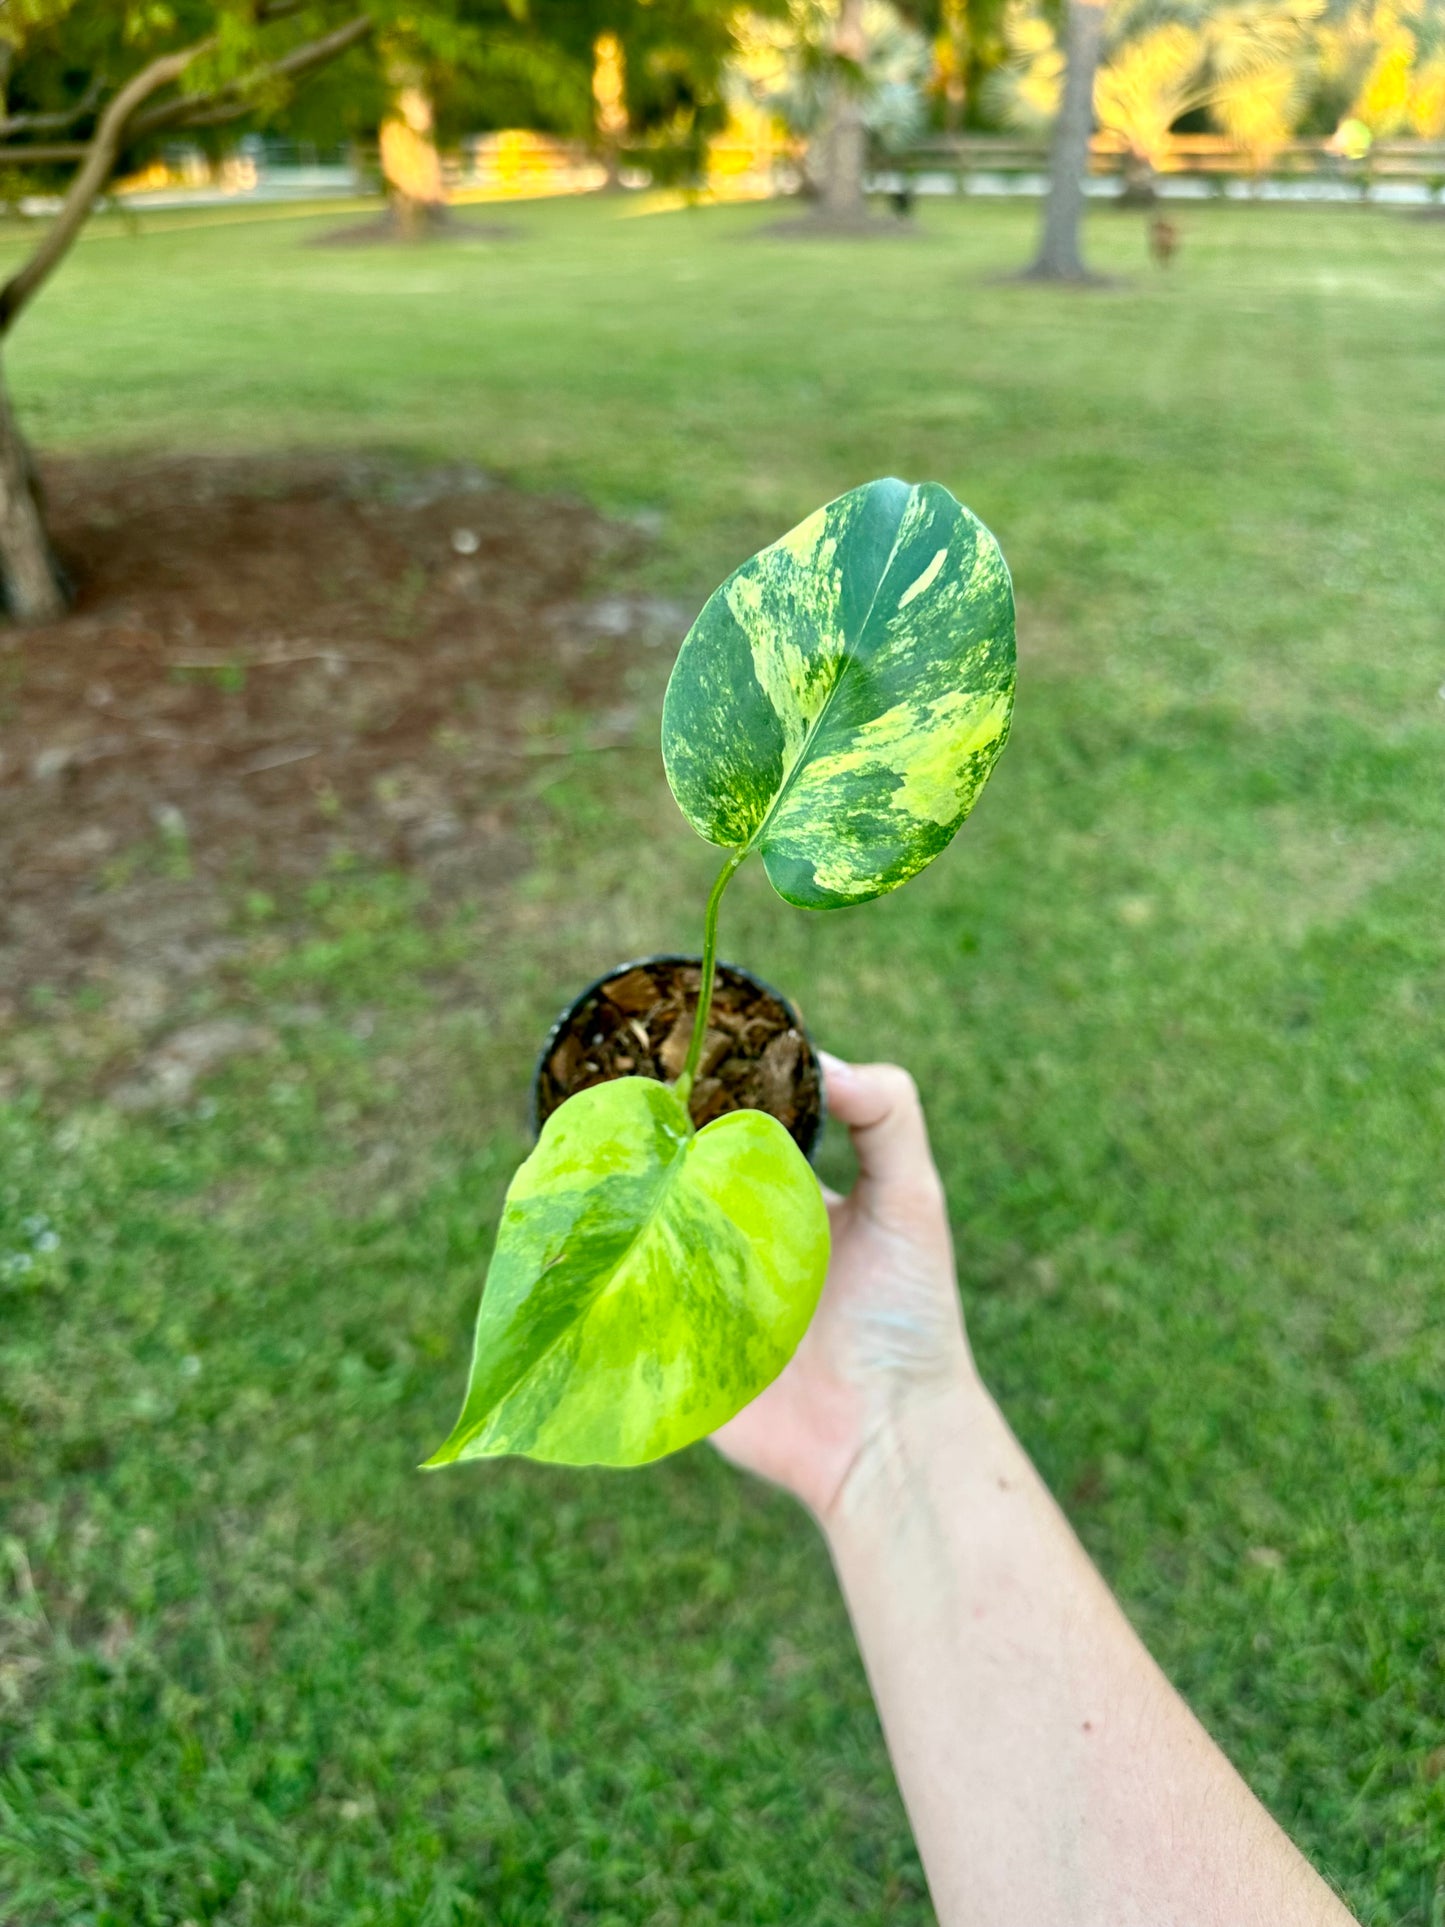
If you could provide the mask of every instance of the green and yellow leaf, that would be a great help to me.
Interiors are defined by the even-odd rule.
[[[728,1113],[696,1133],[673,1089],[649,1079],[626,1078],[577,1093],[553,1114],[509,1190],[479,1313],[471,1375],[461,1417],[429,1465],[507,1453],[571,1464],[635,1465],[691,1444],[734,1415],[776,1376],[796,1348],[816,1305],[828,1261],[828,1220],[817,1180],[787,1130],[765,1112]]]
[[[662,752],[673,793],[693,828],[719,847],[758,852],[779,895],[806,908],[858,903],[900,886],[942,852],[970,810],[1008,736],[1015,681],[1014,604],[1007,566],[991,533],[942,486],[882,479],[841,496],[739,568],[711,597],[682,645],[667,691]]]

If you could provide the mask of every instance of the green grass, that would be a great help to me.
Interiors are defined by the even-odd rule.
[[[802,992],[814,1029],[837,1049],[900,1057],[922,1080],[956,1218],[968,1315],[984,1371],[1154,1649],[1267,1802],[1371,1926],[1445,1923],[1445,1082],[1440,910],[1445,828],[1445,554],[1439,539],[1445,230],[1374,211],[1191,211],[1175,271],[1148,273],[1136,221],[1097,217],[1090,247],[1121,283],[1081,297],[1000,280],[1028,251],[1029,209],[927,208],[924,241],[862,247],[749,240],[755,210],[653,216],[593,203],[520,209],[521,242],[412,255],[307,249],[305,222],[92,237],[26,322],[8,359],[25,420],[46,447],[370,445],[474,459],[523,481],[664,517],[649,579],[691,593],[826,496],[879,472],[939,477],[995,527],[1020,588],[1022,673],[1014,743],[957,847],[905,893],[835,919],[789,911],[745,872],[724,910],[724,950]],[[0,1719],[0,1921],[120,1927],[591,1923],[926,1922],[929,1906],[822,1547],[801,1515],[700,1450],[626,1477],[498,1464],[422,1479],[411,1468],[451,1423],[495,1208],[521,1146],[520,1103],[539,1030],[570,987],[619,955],[694,941],[709,861],[673,812],[651,751],[582,761],[539,798],[528,870],[508,903],[426,905],[386,879],[341,878],[259,932],[212,998],[271,1009],[282,1048],[175,1116],[126,1122],[90,1103],[18,1102],[0,1116]],[[35,1050],[73,1018],[48,1009]]]

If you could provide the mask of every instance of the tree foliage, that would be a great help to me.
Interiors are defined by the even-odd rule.
[[[1118,136],[1139,164],[1157,169],[1166,156],[1170,134],[1182,120],[1200,116],[1261,167],[1295,134],[1332,132],[1346,117],[1361,121],[1375,135],[1445,136],[1445,6],[1436,0],[1235,0],[1112,0],[1094,99],[1097,126]],[[1010,58],[991,83],[994,103],[1004,120],[1021,128],[1043,130],[1057,111],[1064,65],[1056,28],[1044,0],[1011,0],[1005,21]]]
[[[0,337],[4,336],[60,263],[112,179],[178,135],[207,145],[244,129],[283,124],[316,137],[378,136],[400,231],[415,234],[441,211],[443,197],[434,141],[501,118],[579,133],[591,131],[593,49],[605,34],[626,71],[636,123],[670,122],[696,131],[731,44],[732,0],[120,0],[0,0],[0,191],[14,198],[30,185],[60,186],[60,205],[28,257],[0,287]],[[28,621],[52,620],[64,606],[65,586],[49,546],[29,456],[0,389],[0,594],[10,613]],[[297,89],[330,69],[329,81],[296,113]]]
[[[847,61],[835,49],[837,7],[828,0],[789,0],[788,6],[773,14],[748,13],[739,28],[740,51],[736,85],[757,105],[778,118],[797,138],[810,139],[826,125],[837,86],[845,83],[861,93],[863,122],[876,144],[888,150],[902,148],[922,132],[926,115],[925,92],[932,74],[931,51],[925,33],[890,0],[867,0],[862,13],[862,53],[858,62]]]
[[[1445,5],[1439,0],[1338,0],[1325,8],[1315,38],[1314,95],[1323,119],[1332,128],[1345,119],[1359,120],[1377,137],[1411,135],[1428,139],[1445,139]]]
[[[206,146],[243,128],[283,127],[306,138],[331,141],[373,137],[386,111],[388,54],[399,55],[425,79],[441,141],[489,126],[525,124],[576,137],[590,133],[592,49],[599,33],[615,32],[625,49],[629,123],[640,130],[711,110],[720,119],[721,73],[733,46],[731,0],[350,0],[143,0],[118,8],[91,0],[13,0],[0,11],[0,91],[8,117],[62,116],[53,129],[74,145],[92,132],[104,98],[150,60],[194,45],[202,48],[170,90],[164,116],[138,114],[117,157],[122,168],[138,163],[179,130]],[[370,25],[364,42],[316,72],[303,92],[277,71],[277,62],[361,15]],[[74,163],[58,156],[34,164],[51,179]],[[10,154],[5,164],[26,167],[23,157]],[[204,100],[215,102],[218,112],[201,114]]]
[[[79,156],[48,150],[90,142],[98,131],[108,105],[161,61],[178,63],[144,94],[119,131],[115,164],[123,167],[143,158],[180,130],[203,143],[231,135],[238,125],[264,125],[287,107],[302,82],[331,62],[348,63],[353,84],[367,63],[352,51],[370,36],[379,10],[358,0],[309,0],[297,6],[286,0],[179,0],[114,8],[81,0],[31,0],[21,13],[10,7],[0,17],[0,69],[3,73],[5,117],[0,124],[7,164],[65,173]],[[22,150],[43,133],[49,137],[32,163]],[[351,29],[351,36],[338,48],[335,38]]]

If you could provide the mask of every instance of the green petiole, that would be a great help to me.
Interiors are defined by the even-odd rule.
[[[693,1030],[684,1067],[674,1087],[680,1101],[686,1108],[696,1075],[706,1035],[713,994],[716,961],[718,916],[722,896],[733,875],[745,859],[747,850],[733,851],[727,858],[714,883],[708,899],[705,916],[704,944],[698,1000]]]

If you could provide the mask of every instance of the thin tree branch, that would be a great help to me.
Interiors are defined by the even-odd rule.
[[[187,68],[216,44],[213,36],[151,62],[128,81],[106,106],[57,215],[33,254],[0,290],[0,339],[67,252],[112,173],[123,145],[163,128],[211,125],[237,118],[250,109],[257,91],[271,82],[294,82],[358,44],[374,29],[370,16],[362,14],[313,42],[306,43],[212,94],[178,99],[143,114],[139,111],[150,97],[180,78]],[[295,10],[295,0],[259,0],[257,19],[273,19]]]
[[[4,335],[67,251],[88,216],[94,200],[112,171],[130,120],[147,98],[179,78],[191,64],[214,46],[214,38],[209,38],[154,60],[136,73],[113,97],[102,114],[85,156],[72,181],[58,213],[34,253],[0,290],[0,336]]]
[[[22,113],[0,118],[0,139],[35,133],[62,133],[92,112],[98,105],[103,94],[105,84],[103,76],[96,76],[80,101],[67,109],[43,113]]]
[[[139,139],[164,128],[183,128],[216,125],[242,116],[252,108],[257,91],[274,82],[294,82],[336,58],[371,34],[374,24],[370,16],[362,14],[313,42],[306,43],[210,95],[177,98],[137,116],[129,131],[130,139]]]
[[[0,162],[16,165],[37,164],[49,164],[80,161],[89,151],[89,143],[82,141],[43,144],[0,147]]]

